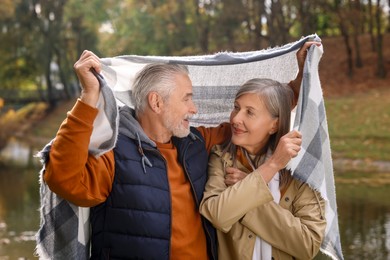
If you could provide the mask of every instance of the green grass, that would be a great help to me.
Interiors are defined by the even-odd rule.
[[[390,161],[390,89],[381,89],[379,90],[374,90],[361,94],[352,95],[348,97],[325,99],[332,153],[334,158],[366,159],[373,160]]]

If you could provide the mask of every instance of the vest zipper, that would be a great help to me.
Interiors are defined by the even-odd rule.
[[[200,206],[200,203],[197,198],[195,189],[192,182],[185,164],[186,153],[190,145],[192,145],[192,142],[190,142],[186,148],[185,147],[183,155],[181,164],[182,163],[184,171],[188,179],[191,186],[192,192],[193,192],[193,196],[196,202],[196,205]],[[210,243],[212,258],[216,260],[217,259],[215,255],[214,254],[214,244],[212,240],[212,237],[208,229],[207,228],[205,221],[202,215],[201,214],[201,219],[204,232],[205,232],[209,239],[208,240],[210,240]],[[208,246],[207,244],[207,237],[206,240],[206,247]],[[198,211],[200,215],[199,208],[198,210]]]
[[[193,143],[189,143],[189,145],[185,148],[183,153],[182,162],[181,162],[185,173],[189,182],[190,183],[193,195],[196,202],[196,205],[199,206],[200,204],[196,195],[196,192],[190,177],[187,169],[185,163],[186,153],[188,149],[188,147]]]
[[[170,259],[171,251],[171,244],[172,226],[172,202],[170,185],[167,171],[167,164],[166,160],[161,154],[158,150],[159,149],[154,149],[144,148],[145,151],[148,151],[155,154],[160,157],[163,161],[165,165],[166,175],[168,186],[169,195],[170,201],[170,226],[169,243],[169,252],[168,259]]]

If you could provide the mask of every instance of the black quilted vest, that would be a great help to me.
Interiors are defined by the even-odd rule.
[[[92,239],[92,259],[170,259],[171,214],[171,201],[165,160],[157,149],[142,142],[142,150],[138,146],[138,141],[120,134],[114,151],[115,157],[115,175],[111,193],[105,202],[91,209]],[[192,134],[184,138],[171,138],[178,151],[179,159],[190,182],[197,208],[202,199],[204,189],[207,179],[207,169],[208,155],[201,134],[195,128],[191,128]],[[209,259],[217,259],[217,252],[215,230],[209,222],[203,218],[203,225],[207,239]],[[151,166],[142,163],[142,153],[150,160]]]

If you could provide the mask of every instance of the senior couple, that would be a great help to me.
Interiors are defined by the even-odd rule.
[[[244,83],[237,92],[229,121],[213,128],[190,127],[188,118],[198,112],[192,98],[192,85],[186,66],[174,64],[151,64],[146,66],[137,74],[132,93],[134,110],[125,106],[120,109],[121,124],[115,148],[98,157],[88,154],[89,142],[97,112],[96,106],[99,96],[99,83],[93,71],[101,72],[100,59],[91,51],[84,51],[74,68],[82,86],[81,95],[60,127],[51,148],[50,155],[44,175],[44,180],[53,192],[78,206],[91,207],[91,259],[311,259],[318,253],[325,231],[324,202],[317,192],[293,178],[285,166],[300,151],[301,137],[299,132],[289,130],[290,114],[298,95],[306,51],[315,42],[306,42],[297,53],[299,68],[298,77],[286,85],[270,79],[253,79]]]

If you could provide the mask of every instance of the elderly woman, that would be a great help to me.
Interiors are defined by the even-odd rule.
[[[326,226],[325,215],[325,202],[316,191],[312,190],[308,185],[293,178],[290,172],[285,168],[290,159],[296,156],[300,150],[301,140],[301,134],[297,131],[290,131],[290,113],[293,101],[293,94],[290,88],[284,86],[276,81],[268,79],[252,79],[242,85],[235,97],[234,107],[230,117],[232,137],[226,144],[215,146],[212,151],[209,161],[209,177],[200,208],[201,214],[211,221],[217,229],[219,248],[219,258],[224,260],[233,259],[260,259],[264,260],[277,259],[312,259],[318,252],[324,236]]]

